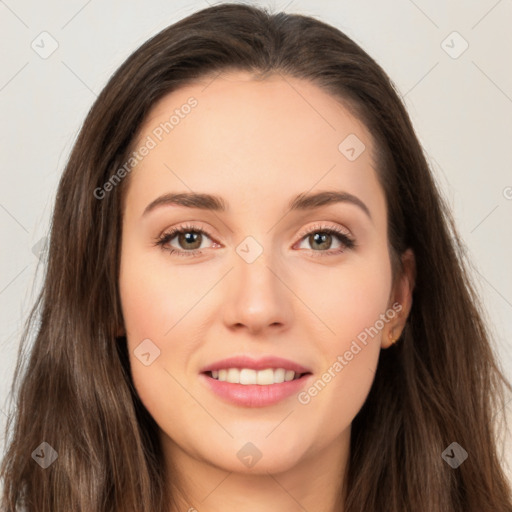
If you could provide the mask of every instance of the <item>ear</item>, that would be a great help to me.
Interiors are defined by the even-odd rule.
[[[397,313],[385,326],[382,332],[381,348],[387,348],[401,336],[412,306],[412,298],[416,277],[416,266],[415,257],[413,251],[409,248],[401,255],[402,268],[395,277],[390,296],[388,307]]]

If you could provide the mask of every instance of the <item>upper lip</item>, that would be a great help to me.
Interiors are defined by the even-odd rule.
[[[279,357],[269,356],[265,356],[257,359],[247,356],[236,356],[217,361],[206,366],[201,369],[202,373],[216,370],[232,368],[244,368],[258,370],[262,370],[270,368],[276,369],[278,368],[282,368],[286,370],[292,370],[296,373],[312,373],[309,369],[293,361]]]

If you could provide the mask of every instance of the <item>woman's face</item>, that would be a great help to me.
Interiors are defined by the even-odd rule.
[[[135,145],[137,164],[130,173],[123,220],[120,290],[133,381],[141,400],[160,428],[164,449],[170,457],[191,457],[231,471],[279,472],[309,461],[323,453],[342,454],[348,445],[351,423],[365,401],[373,381],[380,350],[400,334],[410,304],[405,277],[393,287],[386,224],[386,201],[372,160],[373,142],[367,129],[332,97],[307,81],[278,76],[258,82],[245,73],[231,73],[170,93],[157,104],[147,118]]]

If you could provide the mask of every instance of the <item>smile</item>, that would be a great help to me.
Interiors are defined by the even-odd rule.
[[[248,368],[229,368],[225,369],[215,370],[209,372],[211,378],[215,379],[222,382],[227,382],[232,384],[253,385],[258,385],[263,386],[292,381],[300,378],[305,373],[297,373],[292,370],[287,370],[283,368],[269,368],[261,370],[256,370]]]
[[[244,356],[235,356],[203,367],[199,375],[200,380],[214,396],[229,404],[244,407],[264,407],[274,405],[301,392],[313,379],[313,375],[309,368],[289,360],[268,356],[260,359]]]

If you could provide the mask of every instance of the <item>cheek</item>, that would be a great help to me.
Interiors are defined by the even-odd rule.
[[[139,339],[151,338],[166,343],[171,339],[174,332],[179,330],[181,319],[194,309],[195,304],[205,295],[211,286],[212,276],[205,270],[193,269],[193,266],[183,266],[173,270],[171,261],[167,262],[165,253],[155,258],[154,254],[146,254],[138,249],[139,254],[134,250],[131,255],[127,247],[128,255],[122,260],[120,276],[120,291],[123,314],[128,337],[134,344]]]
[[[126,332],[131,374],[137,394],[148,411],[159,425],[180,425],[180,416],[177,411],[187,410],[187,420],[200,422],[202,416],[180,384],[184,381],[179,371],[186,367],[189,352],[194,351],[194,335],[190,328],[190,322],[194,317],[193,305],[198,302],[198,294],[204,294],[197,282],[193,282],[182,272],[170,272],[164,258],[156,262],[142,254],[131,253],[127,247],[125,254],[129,254],[122,260],[120,276],[120,291],[122,308]]]
[[[316,341],[318,352],[322,354],[322,367],[318,378],[299,400],[306,408],[324,418],[332,426],[333,432],[349,425],[364,403],[372,384],[378,362],[383,327],[392,317],[387,310],[388,300],[391,289],[391,270],[387,259],[374,258],[360,265],[342,266],[326,275],[316,275],[314,292],[308,295],[310,307],[329,328],[328,335],[318,336]],[[307,278],[310,285],[311,276]]]
[[[146,338],[159,339],[169,328],[170,317],[169,313],[171,304],[168,296],[163,291],[163,287],[156,282],[156,275],[140,276],[133,275],[121,281],[121,298],[123,314],[128,339],[133,345]]]
[[[173,395],[175,399],[183,394],[177,381],[172,378],[178,373],[183,373],[190,361],[190,355],[196,352],[203,336],[201,320],[208,303],[206,295],[216,280],[210,268],[198,269],[191,265],[172,268],[172,263],[167,261],[166,255],[148,255],[136,247],[130,248],[129,242],[124,249],[119,279],[121,302],[133,380],[139,395],[150,411],[152,403],[157,404],[162,391]],[[145,362],[154,361],[147,366],[137,357],[143,353],[151,353]]]
[[[325,352],[331,354],[342,349],[361,333],[369,329],[377,323],[377,329],[381,332],[383,325],[379,320],[386,310],[391,289],[391,271],[388,259],[368,258],[354,263],[331,268],[326,272],[318,272],[313,276],[303,275],[301,288],[307,293],[307,302],[311,309],[324,325],[329,327],[330,336],[326,336]]]

